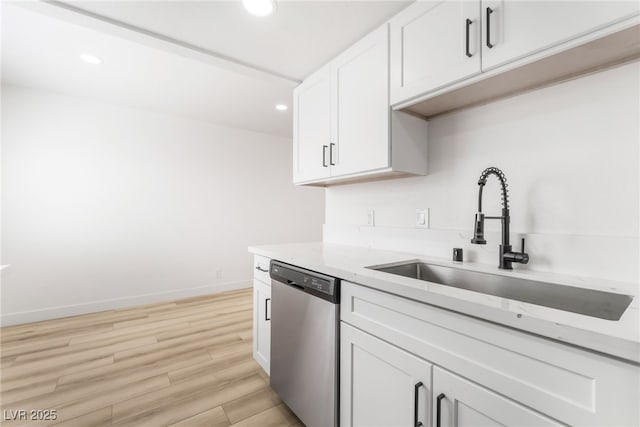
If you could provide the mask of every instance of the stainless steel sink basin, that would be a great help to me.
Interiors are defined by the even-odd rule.
[[[414,261],[401,262],[367,267],[371,269],[397,275],[505,298],[599,318],[609,320],[619,320],[633,299],[630,295],[620,294],[548,283],[539,281],[515,278],[487,273],[466,270]]]

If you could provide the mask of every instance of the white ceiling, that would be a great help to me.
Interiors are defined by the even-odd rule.
[[[301,80],[410,3],[406,0],[386,1],[361,1],[357,0],[337,1],[288,1],[276,0],[277,9],[273,15],[266,17],[255,17],[245,11],[240,0],[232,1],[65,1],[65,4],[142,29],[223,55],[295,80]]]
[[[37,88],[168,113],[288,137],[292,134],[292,111],[279,112],[273,107],[277,102],[291,106],[293,89],[301,79],[407,4],[403,2],[279,2],[276,15],[260,19],[247,14],[239,2],[73,2],[73,10],[50,3],[34,2],[9,3],[2,1],[2,82]],[[104,64],[93,66],[79,60],[80,53],[91,53],[101,58]]]

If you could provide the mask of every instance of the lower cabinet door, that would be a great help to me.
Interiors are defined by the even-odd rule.
[[[340,385],[340,423],[341,427],[358,426],[375,426],[396,427],[429,426],[431,394],[431,364],[398,348],[342,322],[341,326]]]
[[[557,422],[478,385],[435,366],[433,370],[433,427],[455,426],[459,427],[500,426],[560,426],[564,425]]]
[[[270,371],[270,355],[271,333],[271,323],[270,319],[271,309],[271,287],[262,282],[254,279],[253,294],[253,302],[254,306],[253,311],[253,354],[254,358],[260,365],[268,375]]]

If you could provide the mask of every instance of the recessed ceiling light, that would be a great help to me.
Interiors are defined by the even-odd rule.
[[[275,9],[275,0],[243,0],[243,4],[246,10],[251,14],[257,16],[266,16],[271,14]]]
[[[103,61],[99,58],[93,55],[89,54],[81,54],[80,57],[82,60],[90,64],[94,64],[94,65],[103,63],[101,62]]]
[[[281,111],[286,111],[288,108],[288,106],[284,104],[278,104],[275,106],[276,110]]]

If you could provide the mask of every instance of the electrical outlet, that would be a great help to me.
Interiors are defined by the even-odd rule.
[[[421,228],[429,228],[429,208],[426,208],[422,209],[416,209],[416,227]]]
[[[367,225],[370,226],[375,226],[375,212],[373,209],[369,209],[367,212]]]
[[[215,271],[216,279],[221,279],[222,277],[222,270],[219,269]]]

